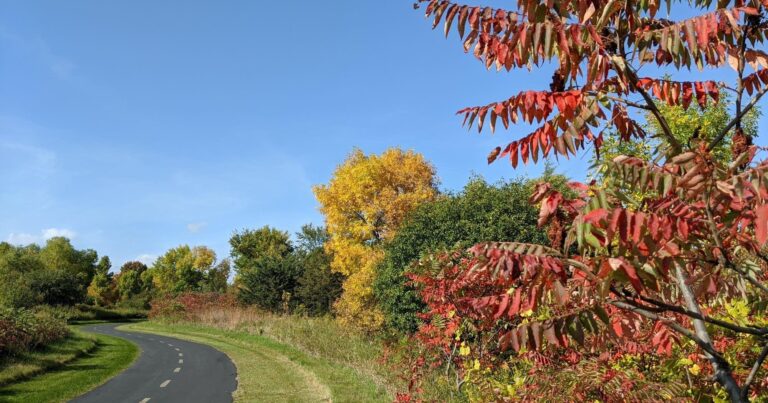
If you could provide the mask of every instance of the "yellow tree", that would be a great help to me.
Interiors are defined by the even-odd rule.
[[[381,244],[393,236],[409,212],[422,203],[433,199],[437,193],[434,169],[421,154],[392,147],[380,155],[365,155],[360,149],[355,149],[345,162],[336,169],[329,184],[314,187],[314,192],[320,204],[320,210],[325,216],[330,239],[325,248],[334,256],[331,265],[332,269],[347,276],[342,295],[335,305],[337,315],[343,323],[371,330],[380,326],[384,317],[373,302],[373,284],[376,266],[382,258]]]

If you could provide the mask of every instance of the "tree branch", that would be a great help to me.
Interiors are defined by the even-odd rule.
[[[742,391],[741,395],[742,399],[746,401],[748,399],[749,391],[751,385],[755,378],[757,373],[761,367],[764,361],[768,355],[768,343],[763,348],[758,358],[755,362],[750,373],[745,381]]]
[[[650,108],[648,106],[635,102],[617,97],[605,94],[603,94],[606,98],[616,102],[622,103],[628,106],[634,107],[636,108],[650,111]],[[597,97],[599,92],[594,91],[590,91],[586,94]]]
[[[743,116],[747,114],[755,105],[766,92],[768,92],[768,86],[765,86],[758,91],[751,99],[749,103],[730,121],[712,141],[708,147],[708,150],[711,151],[722,141],[727,134],[736,124],[742,120]]]
[[[712,366],[717,380],[730,396],[732,402],[741,402],[741,390],[732,375],[732,371],[727,361],[716,351],[712,345],[711,340],[703,320],[697,319],[693,319],[693,323],[696,335],[700,338],[705,345],[710,347],[704,351]],[[677,263],[675,266],[675,279],[683,297],[689,310],[701,315],[700,309],[693,293],[687,283],[687,279],[682,267]]]
[[[738,274],[754,286],[766,293],[768,293],[768,287],[752,277],[747,273],[739,269],[729,258],[718,233],[710,205],[710,192],[707,191],[705,202],[705,210],[707,217],[707,223],[716,245],[720,252],[718,255],[718,260],[721,265],[730,269]]]
[[[630,311],[638,314],[654,321],[659,321],[677,332],[687,337],[696,343],[702,349],[712,354],[720,355],[710,344],[706,343],[694,333],[673,320],[662,316],[626,301],[609,300],[608,303],[622,309]]]
[[[625,64],[625,72],[635,90],[642,96],[646,103],[646,107],[655,118],[661,127],[666,138],[674,150],[676,154],[682,151],[682,144],[675,138],[673,133],[666,120],[658,108],[653,99],[645,89],[638,85],[638,79],[635,71]]]
[[[641,296],[639,296],[640,299],[656,306],[663,311],[669,311],[679,313],[690,317],[696,319],[702,320],[708,323],[739,333],[743,333],[758,336],[764,336],[768,335],[768,329],[745,326],[741,326],[736,324],[724,321],[691,311],[681,307],[664,303],[664,302]]]
[[[613,68],[618,72],[622,70],[629,80],[631,85],[639,92],[645,101],[647,109],[655,117],[662,129],[666,138],[677,154],[682,151],[682,145],[674,136],[668,123],[659,110],[651,96],[642,87],[638,85],[638,78],[635,70],[629,65],[628,60],[623,56],[619,56],[625,52],[623,41],[618,41],[619,54],[615,54],[610,58],[613,64]]]

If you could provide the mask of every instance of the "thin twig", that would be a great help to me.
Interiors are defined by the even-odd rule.
[[[708,147],[708,150],[711,151],[721,142],[732,128],[749,112],[766,92],[768,92],[768,86],[765,86],[758,91],[751,99],[749,103],[728,123],[712,141]]]
[[[645,110],[651,110],[648,106],[635,102],[621,98],[605,94],[601,94],[597,91],[589,91],[584,94],[596,97],[601,95],[608,99],[613,101],[622,103],[626,105]]]
[[[716,245],[720,252],[718,256],[719,263],[724,267],[731,269],[754,286],[766,293],[768,293],[768,287],[752,277],[747,273],[739,269],[729,258],[718,233],[710,205],[710,193],[708,190],[705,197],[705,210],[707,217],[707,223]]]

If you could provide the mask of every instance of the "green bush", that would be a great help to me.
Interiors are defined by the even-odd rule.
[[[122,300],[115,304],[115,308],[120,309],[130,309],[140,311],[142,310],[145,311],[150,309],[150,302],[152,298],[150,292],[143,292],[140,294],[134,295],[126,299]]]
[[[56,305],[72,305],[85,301],[85,292],[82,279],[78,275],[62,270],[39,270],[29,274],[30,289],[36,295],[36,299],[39,304]]]
[[[127,308],[122,308],[118,307],[110,308],[81,304],[77,304],[70,312],[69,319],[71,321],[105,320],[112,321],[119,321],[139,319],[143,319],[147,317],[147,310],[143,309]]]
[[[284,258],[279,258],[268,256],[262,258],[252,263],[253,267],[246,271],[240,271],[238,279],[238,299],[243,303],[257,306],[274,312],[281,311],[287,311],[295,306],[296,301],[293,297],[302,271],[297,258],[292,254]]]
[[[443,196],[418,208],[406,221],[393,239],[385,247],[385,258],[378,267],[374,290],[378,302],[385,315],[386,324],[390,329],[408,333],[416,330],[418,321],[417,314],[423,310],[423,304],[413,288],[408,285],[404,273],[412,263],[426,253],[456,247],[468,247],[478,242],[508,240],[536,243],[546,242],[546,234],[537,227],[538,211],[527,203],[533,185],[529,181],[516,180],[492,185],[480,178],[472,178],[459,194]]]
[[[28,308],[34,305],[36,299],[35,294],[30,287],[29,279],[19,272],[7,270],[0,270],[0,307],[13,308]]]
[[[296,233],[297,247],[294,252],[303,271],[299,278],[295,293],[295,299],[299,307],[293,312],[307,314],[313,316],[320,316],[330,313],[333,303],[341,296],[344,277],[341,273],[332,272],[331,267],[332,255],[326,252],[324,245],[328,240],[329,236],[325,228],[309,224],[303,226],[300,232]]]

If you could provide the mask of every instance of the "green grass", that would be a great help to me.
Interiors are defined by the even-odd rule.
[[[138,348],[133,344],[123,339],[99,334],[87,334],[74,329],[70,337],[39,350],[31,352],[6,360],[0,366],[0,382],[5,379],[5,386],[0,387],[0,402],[61,402],[69,400],[100,385],[131,364],[138,355]]]
[[[369,377],[352,367],[305,352],[293,347],[260,335],[241,330],[228,330],[193,324],[173,325],[154,322],[145,322],[136,324],[124,325],[121,329],[154,333],[202,343],[212,346],[227,354],[233,360],[238,372],[238,388],[234,396],[236,401],[261,401],[284,402],[325,401],[344,402],[390,402],[392,398],[383,387]],[[343,347],[344,341],[337,338],[336,342]]]
[[[97,342],[94,336],[73,330],[70,336],[50,344],[46,347],[17,355],[3,358],[0,362],[0,386],[9,384],[15,381],[33,376],[52,368],[61,366],[97,348]]]

